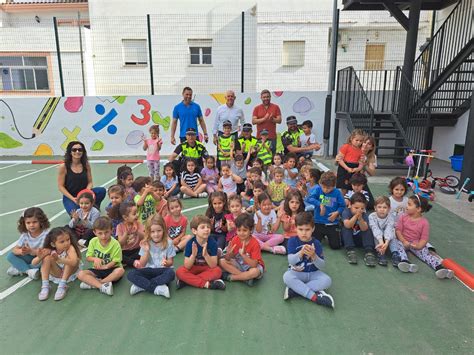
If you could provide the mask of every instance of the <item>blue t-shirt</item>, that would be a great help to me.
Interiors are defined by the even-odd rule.
[[[167,248],[163,249],[158,245],[157,245],[152,241],[149,242],[150,246],[150,254],[149,258],[145,267],[150,268],[161,268],[165,267],[161,265],[163,259],[168,259],[174,257],[176,254],[172,241],[168,240]],[[145,250],[142,248],[140,248],[139,255],[141,256],[145,255]]]
[[[178,183],[178,179],[176,176],[170,180],[167,179],[169,178],[165,175],[161,176],[161,179],[160,179],[164,186],[166,191],[168,191],[173,185]]]
[[[306,197],[305,202],[314,206],[314,217],[315,223],[322,224],[338,224],[339,218],[332,222],[328,218],[331,213],[337,211],[340,217],[346,206],[343,196],[339,190],[335,188],[328,194],[324,193],[320,185],[316,185],[315,187],[308,192],[308,196]],[[320,208],[321,204],[325,206],[325,211],[326,213],[322,216],[320,216]]]
[[[198,250],[197,255],[195,261],[195,265],[207,265],[206,261],[203,256],[202,254],[203,250],[202,246],[198,243],[196,238],[195,235],[192,239],[187,242],[185,249],[184,256],[186,257],[190,257],[192,253],[192,242],[196,243]],[[209,256],[217,256],[217,243],[212,239],[208,239],[207,244],[207,252]]]
[[[352,218],[353,216],[349,208],[345,208],[345,209],[342,214],[342,220],[348,220]],[[360,229],[359,223],[358,220],[352,228],[352,233],[354,236],[359,234],[361,230]],[[369,224],[368,216],[366,212],[365,211],[362,215],[363,220],[368,224]]]
[[[312,245],[315,247],[316,254],[319,258],[324,259],[323,255],[323,251],[321,243],[317,240],[313,238],[310,241],[306,242],[301,241],[299,237],[293,237],[288,240],[288,254],[298,254],[305,244]],[[305,255],[302,260],[296,264],[288,266],[290,269],[299,272],[313,272],[318,270],[314,263],[315,262],[311,260]]]
[[[192,102],[187,106],[182,102],[174,107],[173,112],[173,119],[178,119],[180,124],[180,138],[185,138],[187,129],[193,127],[198,135],[198,128],[197,119],[203,116],[199,104]]]

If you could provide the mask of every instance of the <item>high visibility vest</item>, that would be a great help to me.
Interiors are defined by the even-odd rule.
[[[258,139],[252,136],[248,139],[247,139],[243,137],[237,138],[241,148],[242,147],[245,145],[245,146],[242,150],[243,153],[245,154],[249,152],[250,148],[256,146]]]
[[[272,158],[273,158],[271,150],[271,142],[266,140],[265,145],[270,149],[268,150],[264,148],[266,147],[263,147],[259,150],[257,154],[257,158],[259,158],[263,161],[264,165],[270,165],[272,162]],[[257,145],[257,149],[258,149],[262,146],[262,142],[258,140]]]
[[[220,148],[217,152],[217,156],[219,161],[229,161],[230,159],[230,154],[228,156],[224,156],[221,150],[225,153],[230,153],[231,150],[231,144],[233,140],[233,136],[226,137],[222,136],[218,136],[218,145]]]
[[[205,149],[204,145],[198,141],[196,141],[194,147],[192,147],[186,142],[181,143],[182,151],[182,157],[185,158],[193,158],[195,159],[202,158],[203,154],[203,152]]]
[[[296,147],[298,146],[298,142],[300,135],[304,133],[303,130],[298,128],[295,132],[293,132],[285,131],[282,135],[282,139],[286,139],[290,141],[292,146]]]

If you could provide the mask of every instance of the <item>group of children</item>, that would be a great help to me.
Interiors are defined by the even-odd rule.
[[[66,296],[67,283],[79,279],[81,289],[97,289],[104,294],[113,295],[113,284],[122,278],[128,268],[127,278],[131,282],[130,295],[145,291],[170,298],[169,284],[176,278],[177,290],[187,285],[202,288],[224,290],[226,281],[242,281],[251,286],[264,275],[265,267],[261,251],[287,255],[289,267],[282,278],[285,284],[284,300],[299,295],[321,305],[334,308],[334,299],[325,291],[331,286],[331,278],[321,270],[325,267],[322,245],[325,236],[331,249],[345,248],[348,262],[356,265],[358,261],[356,247],[364,248],[364,261],[367,266],[388,265],[387,256],[391,256],[392,264],[403,272],[417,272],[418,266],[410,262],[407,255],[409,251],[433,268],[438,278],[451,278],[454,272],[444,268],[429,244],[429,223],[422,215],[431,208],[427,200],[417,195],[406,197],[408,190],[405,179],[396,177],[390,184],[390,197],[380,196],[369,207],[370,195],[365,189],[368,179],[361,173],[364,159],[361,146],[364,136],[356,130],[341,149],[337,176],[332,172],[321,173],[308,158],[291,153],[270,155],[270,163],[257,157],[262,148],[250,146],[245,154],[245,141],[236,152],[234,144],[230,146],[229,159],[222,162],[217,170],[214,157],[208,157],[201,172],[196,172],[197,163],[190,158],[179,179],[172,163],[165,164],[162,178],[153,161],[149,162],[150,177],[134,177],[130,166],[121,166],[117,172],[117,183],[108,189],[110,203],[103,217],[94,206],[94,193],[90,190],[82,190],[77,197],[79,209],[72,212],[68,226],[49,229],[49,220],[39,207],[27,208],[18,222],[20,239],[7,258],[12,265],[7,272],[11,276],[27,273],[30,278],[42,278],[39,300],[48,300],[51,280],[59,285],[53,299],[60,300]],[[180,195],[194,197],[208,196],[209,205],[205,215],[194,216],[190,223],[191,234],[187,234],[188,220],[183,214]],[[144,149],[154,146],[154,155],[162,144],[154,125],[151,130],[152,138],[144,141]],[[184,251],[184,263],[174,271],[174,256]],[[83,269],[80,247],[86,247],[86,261],[92,265],[89,269]]]

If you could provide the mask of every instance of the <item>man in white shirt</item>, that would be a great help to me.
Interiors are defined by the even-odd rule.
[[[236,97],[234,91],[228,90],[225,97],[227,102],[217,108],[213,129],[213,141],[217,146],[218,135],[222,135],[223,131],[223,123],[228,120],[232,125],[231,133],[236,139],[240,128],[245,122],[245,118],[242,109],[234,105],[235,99]]]

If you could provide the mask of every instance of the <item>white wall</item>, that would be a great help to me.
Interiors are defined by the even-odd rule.
[[[454,127],[435,127],[433,137],[433,149],[436,150],[436,157],[442,160],[449,161],[449,157],[453,155],[454,145],[457,144],[465,144],[466,138],[467,128],[469,117],[470,112],[468,109],[458,120]]]

